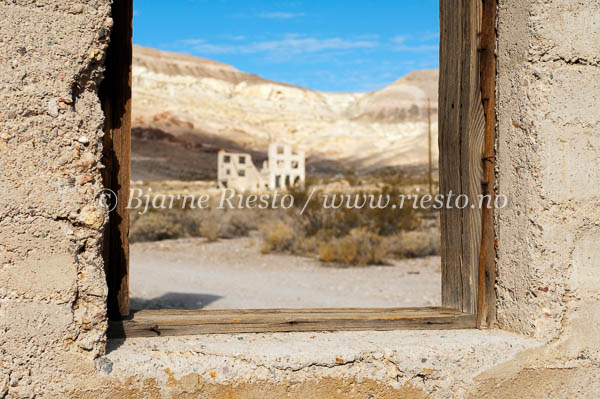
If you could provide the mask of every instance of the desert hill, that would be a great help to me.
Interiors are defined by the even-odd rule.
[[[216,61],[142,47],[134,45],[133,74],[133,116],[132,171],[134,179],[152,180],[165,179],[212,179],[216,172],[216,152],[221,148],[252,153],[256,165],[261,162],[268,144],[271,140],[293,144],[307,152],[307,174],[335,174],[347,171],[359,173],[385,167],[403,167],[425,164],[427,157],[427,101],[431,100],[434,140],[437,144],[437,70],[417,70],[380,90],[368,93],[326,93],[268,80]]]

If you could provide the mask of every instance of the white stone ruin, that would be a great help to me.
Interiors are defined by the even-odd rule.
[[[301,151],[294,152],[289,144],[271,143],[268,149],[268,160],[264,162],[260,171],[256,168],[250,155],[245,153],[234,153],[221,150],[218,154],[218,162],[217,183],[219,188],[230,188],[240,191],[247,191],[284,189],[298,185],[303,187],[305,180],[305,154]]]

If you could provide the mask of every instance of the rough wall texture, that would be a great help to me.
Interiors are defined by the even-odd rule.
[[[530,355],[526,369],[514,375],[512,392],[519,386],[526,390],[527,381],[539,380],[551,387],[561,386],[564,397],[597,396],[600,380],[600,339],[596,333],[600,320],[600,155],[600,3],[596,1],[554,0],[504,0],[500,2],[498,33],[499,40],[498,113],[499,126],[498,151],[498,190],[512,198],[512,207],[497,213],[497,229],[499,242],[497,267],[498,327],[547,341],[547,346]],[[574,387],[582,389],[578,394]]]
[[[511,197],[511,209],[499,211],[497,227],[500,242],[498,272],[498,326],[538,337],[557,338],[568,324],[570,312],[579,307],[585,308],[596,300],[600,291],[598,261],[598,247],[592,244],[598,238],[600,214],[598,203],[600,196],[600,75],[600,3],[591,1],[501,1],[499,31],[499,59],[498,100],[499,131],[498,150],[499,191]]]
[[[109,1],[0,0],[0,381],[0,398],[43,397],[292,397],[510,397],[595,398],[600,390],[600,340],[596,332],[600,319],[600,83],[600,4],[595,0],[499,0],[498,153],[498,191],[511,197],[512,206],[497,213],[498,251],[498,327],[512,332],[482,331],[303,334],[267,334],[141,339],[111,342],[105,356],[105,312],[106,288],[101,257],[101,232],[107,216],[95,206],[94,197],[101,187],[101,142],[103,118],[98,97],[98,86],[111,25]]]
[[[3,0],[0,4],[0,354],[0,397],[25,397],[45,393],[50,397],[57,397],[61,386],[53,384],[52,380],[74,365],[104,353],[105,307],[106,287],[101,254],[101,231],[106,215],[94,206],[94,196],[101,188],[100,168],[103,116],[97,92],[111,26],[109,1]]]

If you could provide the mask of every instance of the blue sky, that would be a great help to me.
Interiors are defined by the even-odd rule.
[[[160,49],[186,53],[227,63],[243,71],[257,74],[265,78],[319,90],[343,92],[377,90],[413,70],[438,67],[439,25],[439,0],[308,0],[303,1],[247,0],[134,0],[134,43]]]

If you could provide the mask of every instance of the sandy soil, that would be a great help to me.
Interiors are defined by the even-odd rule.
[[[432,306],[440,304],[440,261],[438,257],[394,261],[392,265],[349,268],[325,266],[315,259],[284,255],[261,255],[259,238],[248,237],[207,243],[202,239],[185,239],[131,244],[131,295],[133,308],[225,309],[244,308],[376,307]]]

